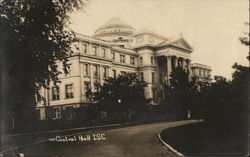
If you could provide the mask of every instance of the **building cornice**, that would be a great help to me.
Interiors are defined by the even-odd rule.
[[[112,62],[113,65],[124,66],[124,67],[135,68],[135,69],[139,67],[135,65],[133,65],[122,63],[116,62]]]
[[[155,50],[159,50],[169,48],[175,48],[180,50],[184,50],[186,52],[190,54],[194,51],[190,49],[186,49],[182,47],[180,47],[172,44],[168,44],[160,47],[156,47]]]
[[[84,42],[88,42],[91,43],[105,46],[110,47],[112,45],[111,42],[104,40],[100,39],[90,36],[88,36],[77,33],[76,38],[76,39],[86,41]]]
[[[130,49],[122,48],[118,46],[114,46],[114,44],[111,48],[111,51],[120,52],[132,55],[137,56],[139,55],[137,54],[136,51]]]

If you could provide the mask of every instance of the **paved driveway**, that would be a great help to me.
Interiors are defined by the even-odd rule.
[[[51,139],[51,134],[48,138],[51,140],[47,141],[45,136],[43,140],[35,141],[26,146],[22,148],[16,149],[9,152],[4,153],[3,155],[12,155],[22,153],[26,156],[90,156],[88,157],[103,156],[107,157],[116,156],[127,156],[125,157],[134,156],[141,156],[145,157],[148,156],[152,157],[165,156],[173,156],[173,154],[166,149],[158,139],[158,133],[162,130],[167,128],[197,122],[190,120],[188,121],[164,122],[135,126],[107,130],[103,131],[87,132],[78,132],[72,133],[66,137],[61,134],[54,134]],[[25,138],[29,138],[27,135]]]

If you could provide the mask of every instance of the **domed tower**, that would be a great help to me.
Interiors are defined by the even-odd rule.
[[[133,36],[135,31],[133,27],[123,22],[118,18],[111,18],[103,25],[96,30],[95,33],[94,37],[104,40],[109,41],[113,43],[118,46],[125,47],[130,47],[130,44],[133,40]]]

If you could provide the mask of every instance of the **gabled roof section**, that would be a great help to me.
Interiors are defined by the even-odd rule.
[[[179,39],[172,41],[170,41],[166,40],[162,42],[155,46],[158,48],[161,48],[169,46],[171,46],[179,48],[192,52],[193,50],[193,49],[187,41],[183,38],[179,38]]]
[[[156,47],[160,47],[169,46],[171,42],[165,40],[165,41],[162,42],[157,45],[156,46]]]
[[[184,38],[181,38],[171,43],[171,45],[172,45],[185,49],[192,51],[193,49],[190,45]]]

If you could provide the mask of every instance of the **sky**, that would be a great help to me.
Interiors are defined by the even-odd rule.
[[[232,65],[236,62],[242,65],[248,65],[247,57],[249,50],[249,48],[241,44],[238,37],[244,36],[244,32],[249,32],[249,27],[244,23],[249,22],[249,0],[88,0],[83,9],[75,12],[71,15],[72,29],[77,32],[86,35],[93,35],[95,30],[109,19],[113,17],[118,17],[126,23],[131,25],[138,31],[142,29],[147,29],[165,36],[168,38],[174,37],[182,35],[194,49],[193,53],[191,54],[192,62],[208,65],[212,68],[212,75],[218,75],[226,77],[230,79],[233,71]]]

